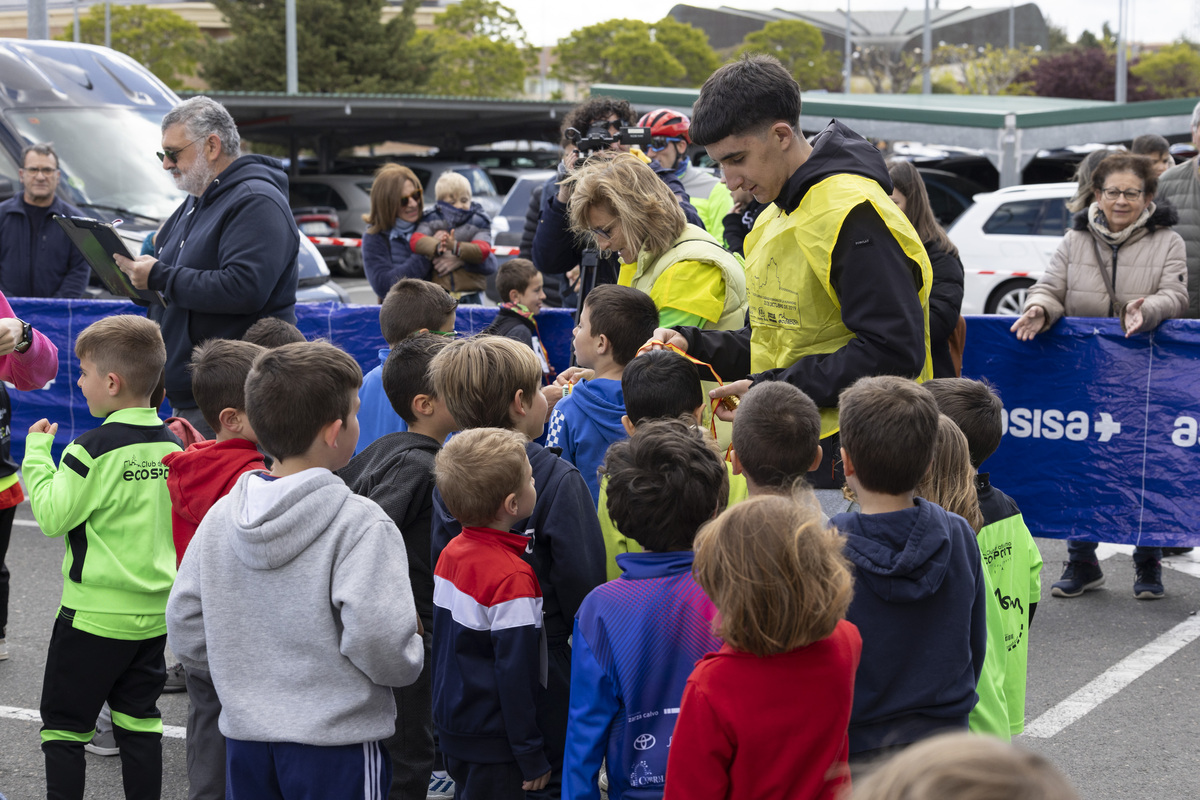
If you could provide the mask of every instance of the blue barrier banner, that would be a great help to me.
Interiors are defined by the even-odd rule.
[[[1200,545],[1200,495],[1191,488],[1200,429],[1200,321],[1171,320],[1150,333],[1125,337],[1116,319],[1068,318],[1028,342],[1020,342],[1009,330],[1013,317],[969,316],[963,375],[992,382],[1004,404],[1004,434],[999,449],[980,469],[991,474],[993,484],[1015,498],[1033,535],[1142,545],[1183,546]]]
[[[76,382],[79,376],[79,363],[74,354],[74,340],[80,331],[103,317],[119,314],[145,315],[143,309],[128,301],[43,299],[8,297],[15,314],[52,340],[59,352],[59,369],[56,377],[45,389],[25,392],[9,387],[12,404],[12,453],[18,464],[23,456],[25,438],[30,425],[43,417],[59,424],[54,450],[56,457],[70,440],[100,424],[100,420],[91,416]],[[344,349],[356,359],[365,373],[379,364],[378,351],[386,345],[379,329],[379,306],[322,303],[296,305],[297,325],[308,339],[323,338]],[[572,311],[561,309],[545,309],[537,315],[539,331],[555,368],[560,372],[569,365],[573,325]],[[457,311],[456,330],[463,334],[477,333],[493,321],[497,312],[496,307],[460,306]],[[169,411],[164,405],[163,416]]]

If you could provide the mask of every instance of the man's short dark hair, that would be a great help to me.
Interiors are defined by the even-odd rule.
[[[840,393],[839,402],[840,443],[853,463],[858,481],[865,490],[891,495],[902,495],[916,489],[931,464],[937,436],[939,412],[932,394],[914,381],[894,376],[863,377]]]
[[[435,395],[428,367],[435,355],[451,342],[446,337],[428,333],[418,333],[393,346],[383,366],[381,375],[384,392],[396,413],[410,426],[417,420],[412,410],[412,401],[418,394]]]
[[[420,279],[404,278],[393,285],[383,300],[380,311],[380,327],[385,340],[391,347],[420,330],[438,331],[445,322],[446,317],[457,308],[458,302],[446,289],[434,283]]]
[[[565,118],[562,127],[565,142],[565,133],[568,128],[574,128],[582,134],[586,134],[589,127],[593,121],[605,119],[614,114],[618,116],[624,125],[629,125],[636,119],[630,103],[626,100],[603,95],[590,98],[572,109]]]
[[[324,426],[337,420],[348,420],[351,411],[352,396],[362,384],[361,368],[351,356],[329,343],[320,341],[288,344],[262,353],[254,362],[245,384],[246,411],[262,450],[278,461],[307,453]]]
[[[249,342],[271,350],[285,344],[307,341],[305,337],[296,326],[278,317],[268,316],[257,320],[246,332],[242,337],[243,341]]]
[[[585,306],[589,316],[590,335],[594,336],[603,335],[607,337],[612,346],[612,356],[617,365],[624,366],[633,360],[639,350],[653,335],[659,320],[659,311],[649,295],[639,290],[614,284],[606,284],[594,288],[586,295]]]
[[[695,366],[676,353],[668,350],[657,350],[645,353],[629,362],[623,372],[621,383],[627,417],[636,426],[645,419],[675,418],[693,414],[705,401],[699,376]]]
[[[496,283],[497,292],[502,302],[510,302],[510,294],[514,290],[522,294],[528,289],[530,284],[539,273],[531,260],[522,258],[513,258],[504,263],[497,272]]]
[[[694,105],[689,133],[694,144],[702,146],[710,145],[732,135],[738,135],[757,130],[778,122],[786,122],[798,131],[801,106],[800,86],[776,58],[764,55],[745,55],[739,60],[726,64],[713,73],[704,84]]]
[[[940,412],[949,417],[963,433],[967,441],[971,463],[976,469],[995,452],[1001,441],[1003,433],[1003,403],[990,385],[982,381],[960,378],[943,378],[925,382],[923,386],[932,394]]]
[[[741,399],[734,422],[732,436],[733,448],[746,475],[759,487],[781,490],[789,489],[808,472],[816,456],[821,436],[821,417],[817,406],[803,391],[785,381],[768,381],[754,386]]]
[[[726,507],[730,483],[726,466],[703,430],[678,419],[646,420],[629,439],[616,442],[608,450],[601,470],[607,477],[607,507],[612,520],[622,534],[637,541],[647,550],[661,552],[691,549],[697,530]]]
[[[1170,152],[1170,144],[1167,139],[1160,135],[1151,133],[1141,135],[1133,139],[1130,150],[1134,155],[1157,155]]]
[[[57,169],[59,165],[59,159],[52,143],[46,142],[44,143],[38,143],[27,146],[22,150],[20,164],[21,168],[25,168],[26,159],[27,155],[32,152],[40,155],[53,157]]]
[[[190,365],[192,394],[205,420],[215,433],[220,433],[220,414],[226,408],[233,408],[240,411],[245,411],[245,385],[247,376],[256,358],[264,352],[264,347],[248,341],[213,339],[200,344],[193,350]]]

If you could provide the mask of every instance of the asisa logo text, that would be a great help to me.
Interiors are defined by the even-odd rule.
[[[1121,423],[1114,420],[1111,414],[1106,412],[1097,412],[1094,421],[1087,412],[1078,410],[1066,412],[1056,409],[1032,409],[1017,407],[1002,411],[1003,433],[1018,438],[1041,438],[1050,440],[1067,439],[1073,441],[1083,441],[1089,438],[1090,434],[1095,433],[1099,442],[1109,442],[1113,436],[1121,433]]]

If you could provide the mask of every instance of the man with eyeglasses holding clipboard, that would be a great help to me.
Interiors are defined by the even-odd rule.
[[[59,179],[58,158],[51,144],[45,143],[25,147],[20,175],[23,192],[0,204],[0,290],[7,297],[49,297],[80,298],[84,293],[91,270],[82,254],[59,227],[51,222],[53,215],[84,216],[83,212],[56,196]]]
[[[136,288],[160,291],[167,302],[166,308],[150,308],[149,316],[159,322],[167,348],[166,393],[173,410],[210,438],[213,434],[193,399],[188,366],[194,346],[212,338],[239,339],[256,320],[272,315],[294,324],[299,234],[287,200],[288,178],[277,158],[240,154],[240,137],[233,119],[222,105],[206,97],[197,95],[171,110],[162,121],[162,151],[156,155],[179,187],[190,195],[162,226],[156,239],[154,254],[129,258],[115,253],[116,262]]]

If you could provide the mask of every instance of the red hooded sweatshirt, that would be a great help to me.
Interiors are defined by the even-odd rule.
[[[239,476],[248,471],[266,469],[262,456],[253,442],[239,437],[220,442],[212,440],[196,442],[183,451],[171,453],[162,459],[169,470],[167,481],[172,503],[172,526],[178,566],[200,522],[215,503],[232,489]]]

